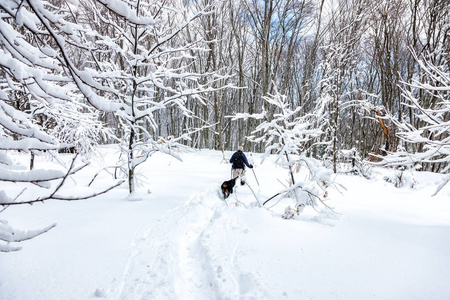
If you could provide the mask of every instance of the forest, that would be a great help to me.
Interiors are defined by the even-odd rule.
[[[177,299],[447,299],[450,294],[450,219],[450,0],[0,0],[0,299]],[[249,163],[238,184],[230,159],[242,145]]]
[[[122,169],[127,175],[131,193],[134,189],[134,169],[155,152],[174,154],[173,148],[186,146],[198,149],[233,150],[242,144],[247,151],[279,153],[292,138],[296,154],[304,154],[326,161],[337,173],[340,160],[367,161],[398,168],[412,168],[448,174],[450,150],[450,41],[450,3],[446,0],[399,0],[389,1],[355,0],[318,1],[306,0],[241,0],[164,1],[52,0],[5,0],[0,3],[0,115],[1,163],[8,165],[8,149],[30,152],[30,170],[35,156],[47,151],[68,151],[87,154],[98,144],[119,143],[126,158]]]

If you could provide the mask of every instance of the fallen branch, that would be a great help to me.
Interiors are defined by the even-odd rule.
[[[263,203],[263,206],[268,202],[281,194],[283,193],[280,192],[276,194],[267,200]]]

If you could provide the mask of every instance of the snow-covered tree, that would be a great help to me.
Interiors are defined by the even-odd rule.
[[[81,27],[70,21],[70,2],[24,1],[5,0],[0,3],[0,182],[15,182],[18,190],[5,190],[0,184],[0,206],[4,209],[10,206],[28,204],[50,200],[78,200],[90,198],[110,190],[122,182],[113,183],[100,191],[93,188],[83,193],[67,193],[67,179],[85,167],[86,163],[78,164],[77,155],[69,165],[57,164],[47,170],[49,164],[38,168],[33,165],[33,159],[36,154],[44,154],[48,157],[57,155],[57,151],[62,148],[75,146],[76,132],[81,126],[66,127],[68,119],[82,121],[85,116],[89,118],[95,114],[91,107],[101,108],[102,111],[113,111],[118,107],[94,93],[95,87],[101,87],[90,76],[88,72],[79,70],[71,59],[70,47],[84,47],[78,32],[82,31]],[[20,249],[8,243],[27,240],[51,229],[53,225],[38,231],[22,232],[13,228],[4,220],[0,220],[0,239],[8,244],[1,246],[1,251],[10,251]],[[86,132],[105,133],[96,119],[92,123],[82,122]],[[31,163],[26,165],[16,160],[14,155],[22,152],[31,153]],[[89,139],[85,139],[82,143],[89,143]],[[64,135],[71,136],[68,140]],[[53,134],[57,131],[59,135]]]
[[[424,58],[422,60],[416,57],[418,64],[423,72],[423,76],[421,80],[414,80],[410,83],[405,83],[403,90],[403,95],[406,100],[404,104],[413,109],[420,121],[418,128],[409,122],[399,122],[392,118],[399,129],[398,137],[405,143],[409,143],[414,145],[414,152],[406,151],[406,147],[402,147],[396,152],[391,152],[385,156],[380,164],[411,169],[418,167],[417,164],[422,163],[434,165],[433,171],[446,174],[450,172],[450,72],[448,62],[450,61],[447,57],[447,63],[437,66]],[[425,95],[433,100],[429,102],[423,101],[418,95]],[[450,176],[448,176],[438,190],[446,183],[450,180]]]
[[[187,108],[191,102],[205,103],[200,94],[206,95],[221,88],[218,82],[225,78],[213,72],[200,74],[191,69],[196,51],[205,51],[201,39],[188,42],[179,34],[197,19],[208,14],[214,2],[201,9],[193,9],[184,1],[133,1],[119,0],[115,2],[100,0],[66,1],[22,1],[8,0],[2,2],[0,8],[5,12],[2,26],[3,48],[6,55],[1,62],[7,75],[13,79],[9,85],[11,89],[17,89],[17,83],[25,88],[27,98],[53,104],[60,101],[74,102],[75,97],[80,104],[84,101],[99,111],[114,114],[117,127],[116,134],[127,157],[126,170],[130,192],[135,191],[135,169],[153,153],[159,151],[176,156],[174,148],[181,147],[181,142],[189,137],[189,133],[196,130],[188,127],[183,120],[192,118],[195,114]],[[67,131],[67,126],[79,122],[70,116],[81,108],[63,104],[64,114],[55,114],[53,110],[43,110],[50,113],[46,124],[56,121],[59,125],[55,125],[52,132],[66,142],[71,140],[69,135],[76,140],[78,134],[91,138],[104,134],[94,116],[95,110],[89,116],[83,115],[88,121],[90,132],[79,126],[80,131]],[[180,124],[166,131],[166,124]]]
[[[98,119],[99,111],[115,111],[119,106],[105,96],[99,96],[99,90],[107,89],[93,79],[88,71],[78,67],[79,63],[73,59],[87,47],[84,43],[86,30],[74,21],[71,8],[78,2],[64,1],[25,1],[5,0],[0,3],[1,16],[0,21],[0,83],[1,90],[0,99],[3,111],[9,116],[3,119],[4,135],[11,136],[15,141],[23,134],[7,125],[15,124],[19,127],[29,127],[29,125],[15,119],[14,110],[25,112],[19,116],[29,120],[38,130],[48,133],[43,141],[52,145],[39,146],[28,144],[26,151],[35,149],[47,150],[60,148],[62,143],[67,147],[75,147],[80,152],[84,152],[101,137],[108,133]],[[12,120],[6,125],[6,120]]]
[[[122,149],[127,158],[125,174],[128,180],[130,194],[136,190],[136,167],[146,161],[149,156],[158,151],[178,157],[175,150],[182,146],[182,141],[188,139],[194,128],[175,128],[171,131],[165,130],[165,126],[171,119],[176,118],[179,124],[183,124],[180,120],[191,118],[195,115],[188,108],[188,103],[193,102],[205,103],[200,94],[206,94],[222,88],[216,83],[223,78],[214,73],[202,74],[194,72],[191,68],[194,58],[192,53],[206,50],[202,48],[202,41],[197,40],[189,42],[180,38],[180,33],[196,20],[209,13],[211,6],[205,7],[201,10],[191,11],[190,7],[180,1],[85,1],[80,9],[85,10],[80,14],[98,22],[90,25],[94,30],[90,31],[89,47],[92,51],[94,59],[85,62],[85,68],[95,80],[96,84],[109,87],[110,91],[105,91],[121,105],[115,113],[123,134],[121,141]]]
[[[327,189],[332,181],[332,171],[322,167],[319,161],[306,155],[308,145],[312,139],[318,137],[322,132],[321,127],[316,125],[324,124],[320,120],[323,111],[317,110],[315,114],[309,114],[302,116],[298,116],[303,107],[292,109],[289,104],[286,96],[279,93],[275,87],[276,94],[263,97],[274,113],[271,120],[267,119],[268,115],[263,105],[261,114],[249,114],[241,113],[236,115],[234,119],[245,118],[254,118],[262,121],[260,125],[253,131],[254,136],[246,137],[253,142],[263,142],[265,145],[265,152],[262,159],[262,163],[270,154],[275,154],[277,164],[288,170],[288,186],[273,197],[265,201],[265,203],[276,197],[290,198],[295,200],[295,206],[286,208],[284,218],[290,218],[297,214],[301,213],[306,205],[317,207],[320,203],[329,208],[324,202],[328,196]],[[307,176],[304,178],[297,178],[296,176],[302,168],[306,170]]]
[[[329,30],[325,39],[325,44],[320,48],[322,56],[318,69],[319,79],[317,89],[316,107],[320,104],[324,109],[324,118],[328,121],[322,140],[325,146],[320,156],[331,161],[335,174],[338,170],[338,158],[339,152],[345,144],[346,134],[345,126],[350,123],[349,119],[350,114],[348,110],[349,104],[357,93],[358,89],[356,84],[358,73],[358,60],[360,56],[358,49],[366,19],[364,12],[366,5],[363,1],[339,0],[334,3],[337,7],[330,15],[328,22]]]

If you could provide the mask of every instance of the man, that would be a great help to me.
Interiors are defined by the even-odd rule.
[[[247,159],[244,153],[243,152],[243,147],[239,145],[238,150],[238,151],[234,153],[230,159],[230,163],[232,163],[232,179],[233,179],[239,176],[241,179],[241,185],[245,185],[245,165],[250,168],[253,168],[253,165],[249,164]]]

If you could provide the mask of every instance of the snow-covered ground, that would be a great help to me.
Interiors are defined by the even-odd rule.
[[[24,243],[22,251],[0,254],[0,299],[16,300],[105,299],[382,299],[450,299],[450,186],[445,187],[436,197],[431,197],[441,177],[430,173],[416,174],[416,189],[397,188],[383,180],[380,172],[371,181],[360,177],[339,175],[335,181],[346,187],[329,188],[331,199],[328,203],[338,214],[315,211],[309,207],[293,220],[284,220],[280,216],[287,204],[280,203],[268,210],[257,207],[255,197],[248,186],[239,186],[226,203],[219,198],[219,185],[230,177],[230,164],[224,163],[222,152],[203,150],[182,154],[184,162],[159,154],[153,156],[140,168],[148,181],[141,194],[128,197],[126,185],[91,200],[70,202],[49,201],[30,206],[8,207],[0,216],[17,229],[39,229],[56,222],[57,226],[47,233]],[[247,170],[247,181],[259,199],[264,200],[284,188],[277,179],[283,181],[288,173],[269,160],[259,165],[261,155],[253,154],[253,160],[259,185],[251,171]],[[106,147],[102,150],[103,160],[97,159],[82,174],[88,178],[98,166],[117,160],[115,148]],[[98,179],[100,184],[107,184],[109,175],[104,174]],[[275,199],[265,206],[276,204]],[[226,152],[228,159],[233,152]]]

